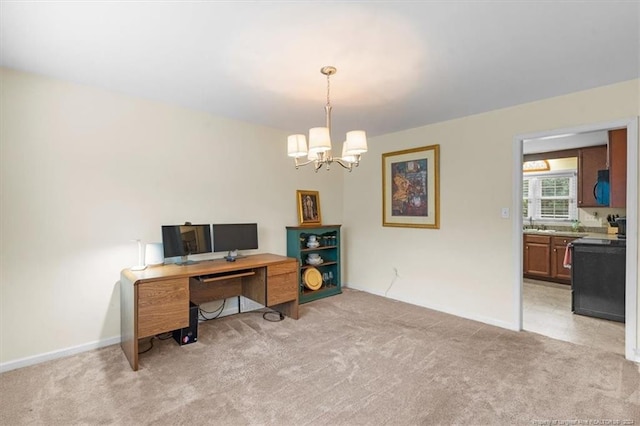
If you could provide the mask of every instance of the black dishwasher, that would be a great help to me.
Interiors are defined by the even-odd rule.
[[[609,239],[581,238],[572,242],[571,282],[572,288],[572,311],[577,314],[622,322],[625,322],[625,295],[626,243],[624,239]]]

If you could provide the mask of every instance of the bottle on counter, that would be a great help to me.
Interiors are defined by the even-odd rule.
[[[573,220],[572,225],[571,227],[573,232],[578,232],[580,228],[581,224],[580,221],[576,220]]]

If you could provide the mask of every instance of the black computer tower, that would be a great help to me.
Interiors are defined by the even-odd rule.
[[[178,344],[183,345],[193,343],[197,341],[198,327],[198,306],[190,302],[189,315],[189,326],[185,328],[174,330],[172,333],[174,338]]]

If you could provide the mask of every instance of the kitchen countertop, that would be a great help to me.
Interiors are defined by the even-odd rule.
[[[597,239],[618,240],[617,234],[596,233],[586,232],[559,231],[553,230],[545,230],[525,229],[522,234],[533,235],[556,236],[579,238],[592,238]]]
[[[578,238],[586,237],[589,235],[607,235],[605,234],[595,234],[584,232],[561,231],[553,230],[542,230],[530,229],[526,229],[522,231],[525,234],[539,235],[552,236],[562,236]]]

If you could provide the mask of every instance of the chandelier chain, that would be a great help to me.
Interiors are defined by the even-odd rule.
[[[330,74],[327,74],[327,106],[330,106]]]

